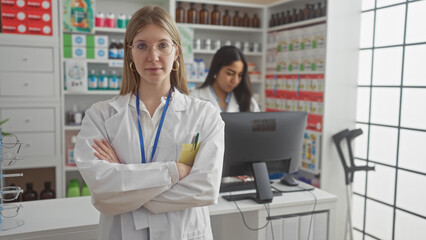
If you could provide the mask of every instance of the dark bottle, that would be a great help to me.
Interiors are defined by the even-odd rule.
[[[275,22],[275,26],[278,26],[282,24],[281,19],[278,12],[277,14],[276,12]]]
[[[184,17],[185,17],[184,10],[182,6],[182,4],[183,3],[179,2],[176,4],[178,5],[176,9],[176,22],[179,23],[183,23],[185,22]]]
[[[220,25],[221,14],[220,13],[218,9],[218,5],[214,5],[214,8],[212,12],[211,13],[211,24],[214,25]]]
[[[242,24],[240,24],[244,27],[250,27],[250,19],[247,13],[245,13],[242,19]]]
[[[195,3],[190,3],[190,7],[187,12],[187,23],[197,23],[197,10],[195,8]]]
[[[258,14],[254,14],[254,16],[252,18],[251,22],[251,26],[255,28],[260,28],[260,21],[257,15]]]
[[[316,17],[320,17],[323,16],[321,3],[318,3],[317,7],[315,11],[315,15]]]
[[[28,201],[37,200],[38,198],[37,194],[35,190],[33,190],[33,184],[31,183],[26,183],[26,191],[24,191],[22,197],[22,201]]]
[[[312,19],[310,18],[315,18],[315,5],[313,4],[310,5],[309,14],[309,18]]]
[[[225,26],[231,26],[231,18],[229,14],[228,15],[228,11],[226,8],[225,13],[225,15],[224,13],[222,24]]]
[[[325,0],[324,5],[322,9],[321,16],[326,16],[327,12],[327,3]]]
[[[303,10],[303,19],[306,20],[310,19],[309,13],[310,11],[310,4],[306,4],[304,9]]]
[[[286,13],[287,13],[286,16],[286,22],[285,20],[286,24],[293,22],[292,21],[292,19],[291,14],[289,9]]]
[[[305,20],[304,17],[304,9],[299,9],[298,16],[298,20],[301,21]]]
[[[292,23],[299,21],[298,20],[298,16],[297,9],[293,9],[292,20],[291,19]]]
[[[237,11],[235,11],[235,14],[232,21],[232,25],[235,26],[239,26],[241,25],[240,21],[239,12]]]
[[[45,187],[40,194],[40,199],[54,199],[56,196],[54,190],[51,189],[51,183],[50,181],[46,181],[44,184]]]
[[[274,27],[275,25],[275,16],[276,15],[272,14],[270,19],[269,22],[269,27]]]
[[[286,24],[286,21],[285,12],[283,12],[285,11],[281,12],[281,18],[280,16],[281,22],[282,25]]]
[[[199,13],[199,23],[202,24],[209,24],[209,14],[206,8],[206,4],[202,4],[201,7],[201,9]]]

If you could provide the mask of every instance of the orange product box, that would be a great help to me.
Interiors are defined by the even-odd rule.
[[[27,5],[27,0],[1,0],[0,2],[2,10],[4,8],[5,8],[26,9]]]
[[[29,34],[42,35],[52,35],[52,26],[51,22],[50,24],[39,22],[33,22],[29,21],[28,24],[28,32]]]
[[[28,10],[45,11],[51,12],[52,8],[51,0],[27,0],[27,2]]]

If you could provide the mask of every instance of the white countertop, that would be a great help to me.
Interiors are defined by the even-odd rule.
[[[23,206],[20,210],[18,215],[11,220],[24,219],[24,225],[14,229],[4,231],[0,231],[0,236],[6,236],[27,237],[37,235],[61,233],[65,231],[70,232],[78,230],[93,229],[97,227],[99,220],[99,212],[93,207],[90,197],[79,197],[75,198],[68,198],[25,202],[19,203]],[[324,203],[332,203],[337,201],[337,197],[319,189],[314,189],[311,193],[306,192],[301,192],[283,193],[283,196],[275,197],[270,205],[270,209],[279,208],[290,208],[310,204],[314,205],[315,199],[312,193],[317,197],[317,205]],[[230,202],[220,197],[218,204],[209,206],[210,215],[221,215],[239,212],[234,203]],[[265,208],[263,204],[258,204],[250,200],[238,201],[238,205],[243,212],[260,210]]]

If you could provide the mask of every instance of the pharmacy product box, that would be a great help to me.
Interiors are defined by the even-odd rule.
[[[44,35],[52,35],[52,26],[50,22],[50,24],[46,24],[37,22],[30,22],[29,20],[28,25],[28,32],[29,34]]]
[[[47,12],[36,11],[32,11],[28,10],[28,22],[37,23],[48,25],[52,26],[52,17],[51,13]]]
[[[87,63],[84,61],[82,61],[66,60],[64,64],[65,64],[65,79],[66,87],[67,91],[78,91],[82,92],[87,91]]]
[[[89,32],[94,33],[94,16],[95,0],[83,0],[79,1],[71,0],[63,0],[63,21],[64,31],[71,32]]]
[[[72,44],[70,44],[74,47],[85,47],[86,45],[86,35],[80,34],[72,34],[71,40],[72,38]]]
[[[50,14],[52,9],[51,4],[51,0],[27,0],[27,4],[29,12],[30,11],[34,10],[37,11],[41,11],[50,12]]]
[[[94,43],[95,41],[94,46],[96,48],[108,48],[108,36],[106,35],[96,35],[94,38]]]
[[[2,0],[0,1],[1,5],[1,8],[9,8],[22,9],[26,9],[27,7],[27,1],[25,0]]]
[[[72,58],[77,59],[86,59],[86,48],[84,47],[77,47],[73,46],[72,49]]]
[[[95,50],[95,59],[99,59],[106,60],[108,59],[108,48],[98,47],[96,47]]]

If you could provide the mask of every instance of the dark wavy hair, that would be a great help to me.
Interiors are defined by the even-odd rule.
[[[209,72],[204,83],[202,84],[200,88],[208,87],[208,86],[212,85],[215,80],[215,76],[217,76],[222,67],[231,65],[234,61],[242,61],[244,66],[242,74],[242,79],[238,86],[233,90],[237,100],[239,107],[240,112],[250,112],[251,100],[253,93],[252,87],[251,83],[249,79],[247,62],[244,56],[241,51],[237,48],[233,46],[224,46],[217,51],[213,58],[211,63]]]

